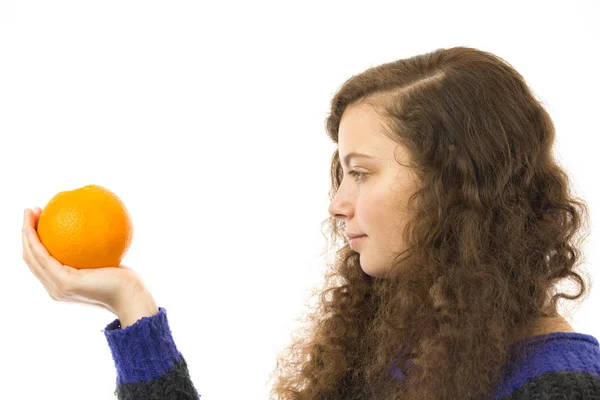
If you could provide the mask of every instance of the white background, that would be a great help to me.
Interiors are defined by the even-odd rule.
[[[320,284],[326,261],[320,254],[326,244],[319,226],[328,217],[329,163],[335,147],[326,136],[324,123],[334,91],[349,77],[375,65],[445,47],[464,45],[490,51],[508,60],[525,77],[536,94],[545,102],[557,128],[556,155],[573,180],[574,190],[590,204],[592,229],[585,250],[588,270],[597,277],[597,209],[600,204],[598,185],[598,120],[600,82],[597,59],[600,35],[598,2],[590,1],[417,2],[264,2],[160,2],[144,0],[91,2],[41,1],[2,2],[0,9],[0,247],[2,321],[2,391],[18,398],[113,399],[116,372],[102,329],[116,317],[102,309],[53,301],[21,259],[22,208],[42,206],[58,192],[92,184],[103,185],[118,194],[130,210],[135,227],[134,243],[123,262],[140,273],[161,307],[166,307],[176,344],[188,362],[190,374],[203,399],[267,398],[267,377],[274,367],[276,352],[288,344],[311,288]],[[598,288],[571,321],[577,331],[600,337]]]

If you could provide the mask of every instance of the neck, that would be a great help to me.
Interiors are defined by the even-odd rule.
[[[558,332],[576,332],[573,328],[564,318],[559,315],[551,317],[541,317],[534,321],[532,325],[528,329],[526,333],[519,336],[515,342],[531,337],[535,336],[544,335],[551,333]]]

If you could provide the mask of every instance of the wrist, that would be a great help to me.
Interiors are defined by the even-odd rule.
[[[115,313],[120,321],[121,329],[124,329],[132,325],[142,318],[145,317],[150,317],[157,314],[159,311],[156,303],[152,295],[148,291],[144,291],[138,293],[134,296],[123,302],[117,309]]]

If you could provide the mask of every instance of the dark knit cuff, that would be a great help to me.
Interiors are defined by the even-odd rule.
[[[103,331],[108,342],[117,371],[117,383],[147,382],[160,376],[170,371],[175,363],[180,359],[181,355],[177,349],[169,326],[165,308],[158,307],[159,311],[156,315],[144,317],[122,330],[119,319],[113,320]]]

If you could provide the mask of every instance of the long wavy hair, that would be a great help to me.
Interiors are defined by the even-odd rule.
[[[301,334],[293,334],[293,343],[278,356],[277,365],[269,380],[277,378],[269,394],[280,399],[467,399],[490,398],[527,349],[522,342],[539,318],[557,316],[559,299],[585,300],[593,282],[587,272],[575,270],[582,259],[581,247],[590,230],[578,235],[587,224],[587,204],[571,194],[568,176],[551,155],[556,132],[552,120],[519,73],[503,59],[491,53],[467,47],[453,47],[375,66],[347,80],[333,97],[325,127],[330,138],[338,144],[338,130],[345,108],[352,104],[366,103],[380,115],[385,134],[409,150],[410,164],[422,183],[409,199],[410,216],[402,232],[406,250],[396,254],[394,262],[384,277],[374,278],[361,270],[359,255],[345,243],[343,221],[331,217],[322,224],[328,243],[324,254],[334,250],[334,262],[327,257],[324,286],[313,291]],[[344,176],[337,149],[332,156],[330,200],[334,198]],[[570,294],[557,290],[557,283],[573,281],[579,289]]]

